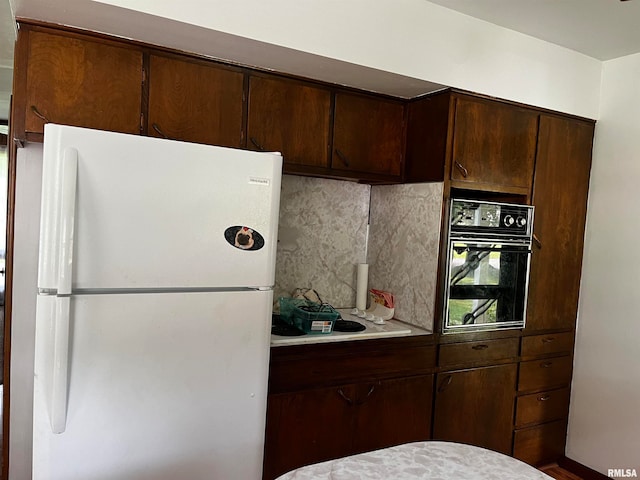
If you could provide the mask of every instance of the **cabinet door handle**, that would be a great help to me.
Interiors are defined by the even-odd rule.
[[[489,345],[483,344],[479,344],[481,345],[474,345],[472,348],[472,349],[477,350],[484,350],[489,348]]]
[[[363,399],[356,403],[356,405],[361,405],[365,403],[375,390],[375,385],[371,385],[371,386],[368,392]]]
[[[39,112],[39,111],[35,105],[31,105],[30,109],[37,117],[41,119],[46,123],[50,123],[49,119],[43,114]]]
[[[338,388],[338,393],[349,405],[353,405],[353,400],[348,397],[343,391],[341,388],[339,390]]]
[[[542,339],[542,343],[549,344],[547,343],[552,343],[555,339],[554,337],[546,337]]]
[[[550,399],[552,397],[549,395],[542,395],[542,396],[537,397],[538,401],[546,401]]]
[[[452,375],[448,375],[441,383],[437,390],[438,392],[442,392],[451,384],[452,380]]]
[[[533,237],[532,235],[533,241],[537,248],[540,249],[542,248],[542,246],[541,242],[535,233],[534,232]]]
[[[346,157],[339,149],[335,149],[335,151],[337,155],[344,165],[344,166],[349,167],[350,167],[350,163]]]
[[[454,163],[457,168],[459,169],[465,179],[466,178],[468,177],[468,170],[460,163],[456,161]]]
[[[540,364],[541,369],[542,368],[549,368],[554,364],[551,362],[544,362]]]
[[[158,124],[154,123],[153,122],[152,127],[161,137],[165,139],[174,140],[174,139],[165,134],[161,129]]]
[[[255,137],[250,137],[250,140],[253,145],[261,151],[265,151],[265,150],[261,144],[259,143]]]

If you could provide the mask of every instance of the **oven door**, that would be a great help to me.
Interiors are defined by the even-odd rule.
[[[479,329],[524,328],[530,257],[531,252],[529,243],[513,242],[498,240],[460,240],[450,239],[447,274],[445,333]]]

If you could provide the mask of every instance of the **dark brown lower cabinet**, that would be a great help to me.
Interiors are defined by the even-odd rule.
[[[430,438],[433,375],[393,379],[382,381],[372,384],[359,385],[360,391],[353,434],[353,447],[354,453],[374,450],[404,443],[425,440]]]
[[[430,429],[433,375],[419,376],[349,384],[289,393],[269,395],[265,447],[264,479],[272,479],[286,472],[301,466],[362,452],[404,443],[429,439]]]
[[[339,388],[328,388],[308,390],[300,392],[270,395],[268,399],[265,451],[264,479],[272,479],[297,467],[342,456],[343,452],[351,452],[353,421],[350,406],[340,397],[340,390],[346,395],[353,395],[352,385]]]
[[[445,440],[476,445],[507,454],[511,454],[514,406],[517,372],[517,364],[502,365],[439,373],[436,380],[435,406],[433,436],[434,440]]]

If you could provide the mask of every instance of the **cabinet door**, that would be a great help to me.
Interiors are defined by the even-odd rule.
[[[18,48],[17,77],[20,85],[16,86],[16,108],[21,110],[16,131],[18,137],[41,140],[45,123],[49,122],[135,134],[140,134],[140,123],[142,84],[142,52],[132,48],[123,48],[112,43],[85,39],[81,37],[54,34],[25,27],[21,29]]]
[[[575,324],[577,309],[583,251],[583,242],[590,171],[593,133],[594,129],[592,124],[575,120],[542,115],[540,119],[540,127],[535,179],[533,191],[533,203],[535,207],[534,232],[536,242],[533,248],[531,263],[526,324],[526,330],[531,331],[551,329],[572,328]]]
[[[192,142],[240,148],[243,142],[242,132],[244,75],[240,72],[193,60],[186,60],[155,55],[151,55],[149,70],[149,100],[148,131],[150,135]]]
[[[251,76],[249,86],[248,129],[247,148],[256,150],[278,151],[282,153],[285,165],[297,165],[328,168],[331,95],[330,91],[307,84],[274,78]]]
[[[352,385],[310,390],[300,392],[270,395],[268,399],[265,446],[264,479],[272,479],[295,468],[306,465],[352,454],[353,406],[352,400],[356,397],[356,387]]]
[[[537,113],[526,109],[487,100],[459,97],[456,102],[451,173],[451,180],[462,182],[477,183],[499,187],[513,187],[520,190],[525,194],[529,193],[533,176],[537,129]],[[497,192],[503,190],[496,187]]]
[[[335,100],[335,110],[332,159],[331,165],[333,169],[396,176],[401,175],[402,158],[404,109],[403,104],[375,98],[337,92]]]
[[[472,444],[501,452],[507,454],[511,453],[513,417],[517,367],[514,363],[500,366],[488,367],[438,374],[436,378],[436,394],[433,436],[435,440],[444,440]]]
[[[354,435],[354,449],[358,452],[364,452],[410,442],[428,440],[430,436],[432,403],[432,395],[433,375],[420,376],[388,380],[375,383],[358,385],[357,397],[355,401],[359,404],[356,415]]]

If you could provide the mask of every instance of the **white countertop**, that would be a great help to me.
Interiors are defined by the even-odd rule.
[[[300,336],[285,336],[271,335],[271,346],[283,346],[335,342],[376,338],[409,336],[414,335],[426,335],[432,333],[421,328],[396,320],[390,320],[382,325],[377,325],[364,319],[351,314],[349,309],[338,309],[343,319],[356,321],[364,325],[366,329],[359,332],[333,332],[329,334],[308,334]]]

